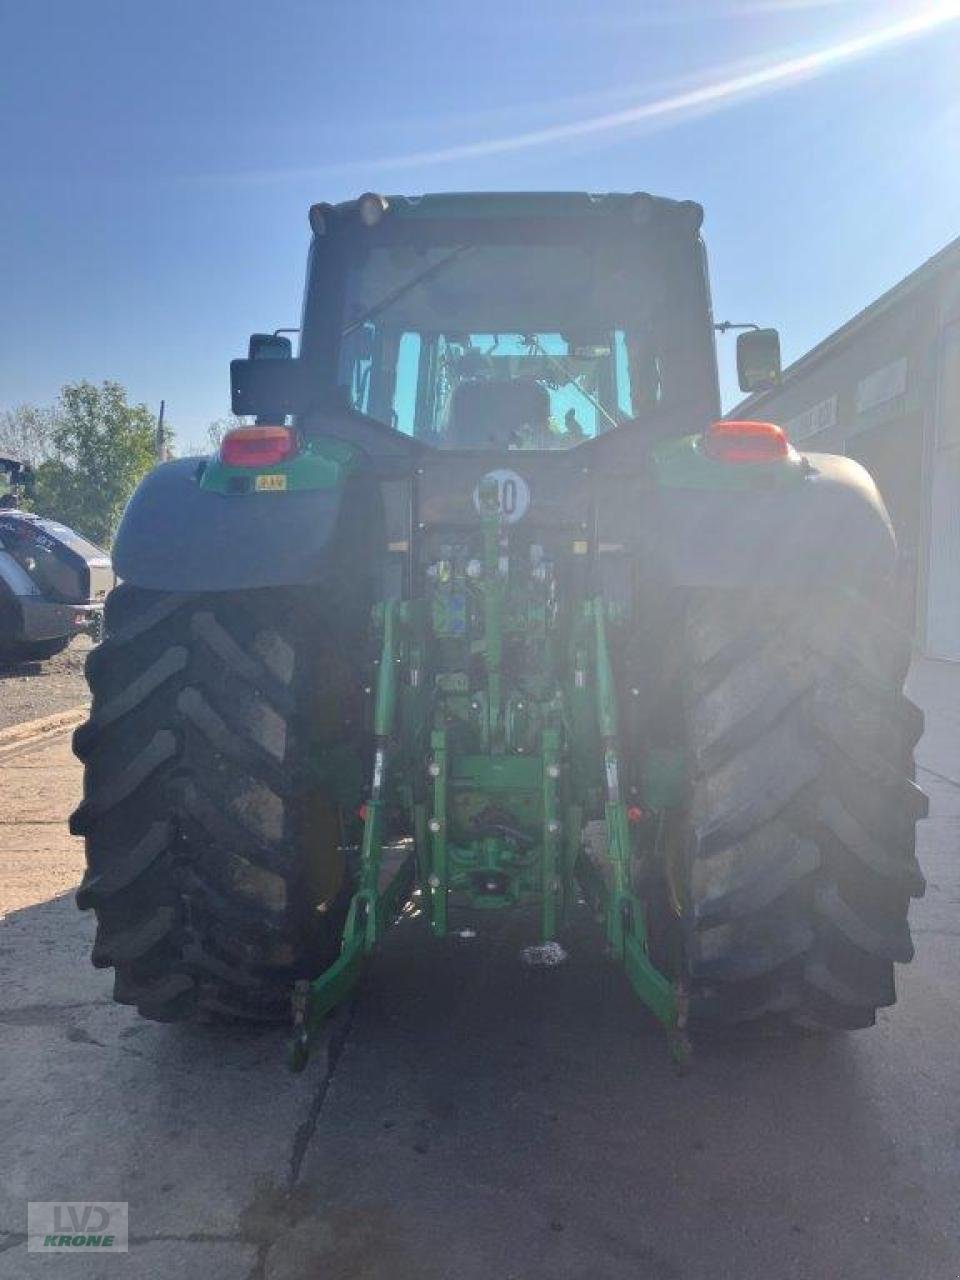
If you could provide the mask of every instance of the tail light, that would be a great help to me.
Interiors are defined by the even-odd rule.
[[[703,436],[703,450],[713,459],[726,462],[766,462],[786,459],[790,454],[790,447],[782,428],[772,423],[766,422],[722,420],[712,423]]]
[[[244,467],[259,467],[277,465],[297,452],[296,434],[291,428],[284,426],[254,426],[233,429],[224,436],[220,449],[220,459],[226,465]]]

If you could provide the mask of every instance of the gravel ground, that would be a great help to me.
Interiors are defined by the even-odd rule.
[[[83,672],[85,657],[91,646],[90,638],[84,636],[76,638],[64,652],[45,662],[27,662],[14,665],[0,665],[0,729],[73,708],[89,701],[89,695]]]

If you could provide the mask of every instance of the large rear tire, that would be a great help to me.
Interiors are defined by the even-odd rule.
[[[895,1003],[894,962],[908,962],[914,953],[906,915],[910,898],[923,894],[924,880],[915,857],[915,822],[926,813],[926,799],[914,782],[913,749],[923,729],[923,714],[901,693],[911,650],[905,636],[866,598],[855,592],[776,598],[760,592],[698,591],[688,600],[683,702],[689,778],[688,816],[673,865],[673,894],[681,910],[692,1018],[729,1024],[771,1019],[811,1028],[857,1028],[873,1024],[877,1008]]]
[[[86,837],[88,870],[78,893],[78,905],[96,910],[98,925],[92,963],[115,969],[115,998],[151,1018],[176,1021],[202,1011],[259,1019],[285,1018],[294,979],[316,974],[336,956],[349,889],[338,810],[323,759],[359,741],[359,691],[343,642],[325,628],[304,593],[278,590],[200,596],[157,593],[121,585],[107,600],[104,642],[88,656],[87,675],[94,696],[90,720],[76,731],[73,747],[85,764],[84,799],[72,818],[72,830]]]

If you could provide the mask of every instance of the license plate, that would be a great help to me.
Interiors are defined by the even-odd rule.
[[[287,488],[287,476],[283,474],[268,474],[266,475],[258,475],[255,480],[255,489],[258,491],[285,491]]]

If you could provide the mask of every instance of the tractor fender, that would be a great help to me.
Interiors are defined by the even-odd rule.
[[[845,457],[812,453],[801,459],[802,476],[794,483],[769,487],[709,488],[657,487],[652,504],[640,504],[639,545],[645,561],[670,583],[683,587],[815,587],[856,585],[892,575],[897,562],[897,546],[891,522],[873,479],[859,463]]]
[[[127,505],[113,548],[117,577],[135,586],[160,591],[228,591],[313,584],[350,574],[358,580],[368,565],[372,572],[381,517],[379,491],[371,472],[362,467],[345,475],[342,483],[322,488],[283,492],[220,493],[203,488],[200,483],[207,459],[189,458],[163,463],[146,476]]]

